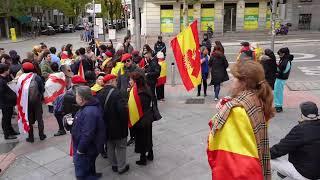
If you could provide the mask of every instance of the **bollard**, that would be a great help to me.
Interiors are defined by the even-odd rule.
[[[171,86],[174,87],[175,85],[175,64],[173,61],[171,64]]]

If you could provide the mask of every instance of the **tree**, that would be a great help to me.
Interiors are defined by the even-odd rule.
[[[113,26],[113,21],[114,19],[118,19],[121,18],[122,12],[123,10],[121,0],[102,0],[104,1],[104,5],[106,8],[107,15],[108,15],[111,21],[111,25]]]

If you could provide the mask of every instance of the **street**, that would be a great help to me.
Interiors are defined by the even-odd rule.
[[[127,160],[130,165],[130,171],[122,176],[112,172],[111,167],[107,159],[99,157],[97,161],[97,171],[103,173],[102,179],[123,180],[175,180],[179,179],[190,180],[211,180],[211,171],[207,161],[206,151],[208,130],[209,131],[208,121],[216,112],[212,87],[209,87],[208,96],[203,104],[186,104],[186,99],[195,98],[195,91],[187,92],[182,85],[179,75],[176,68],[174,76],[168,66],[168,78],[165,91],[166,101],[158,103],[163,119],[153,124],[153,138],[155,158],[153,162],[148,162],[148,166],[142,167],[138,166],[134,163],[140,156],[134,153],[134,146],[130,146],[127,150]],[[35,135],[35,144],[25,143],[26,134],[19,135],[18,141],[5,141],[1,131],[0,136],[0,150],[6,149],[9,143],[16,145],[10,151],[0,152],[0,158],[11,160],[9,168],[0,176],[2,180],[31,179],[35,180],[50,179],[75,179],[72,159],[69,155],[70,135],[52,137],[58,127],[55,118],[44,109],[45,132],[49,138],[41,143],[36,132]],[[320,58],[320,33],[309,35],[301,35],[279,38],[275,46],[276,50],[282,47],[288,47],[295,58],[293,62],[293,68],[285,90],[284,105],[284,112],[271,119],[269,130],[270,146],[276,143],[295,125],[300,117],[299,103],[309,100],[320,104]],[[49,47],[55,46],[59,52],[61,45],[69,43],[73,44],[74,50],[87,44],[79,40],[79,32],[70,34],[60,34],[52,36],[43,36],[37,39],[14,43],[0,44],[7,52],[14,48],[24,60],[26,52],[31,51],[33,46],[43,42]],[[213,40],[220,40],[225,47],[226,56],[230,64],[234,63],[240,47],[240,42],[246,40],[253,40],[259,42],[268,42],[270,37],[262,36],[257,38],[253,37],[237,37],[231,38],[225,37],[218,37]],[[169,42],[170,38],[164,37],[167,47],[167,58],[168,64],[174,61],[173,54]],[[228,95],[228,82],[223,84],[221,96]],[[261,47],[267,48],[271,45],[262,43]],[[171,84],[173,75],[175,78],[175,85]],[[150,40],[151,47],[153,47],[154,40]],[[277,179],[275,172],[273,172],[273,179]],[[312,88],[307,84],[315,83]],[[17,124],[13,118],[13,124]],[[119,37],[124,37],[120,33]]]

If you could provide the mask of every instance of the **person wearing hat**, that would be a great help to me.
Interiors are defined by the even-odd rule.
[[[109,75],[104,76],[103,80],[105,85],[97,97],[99,99],[100,103],[103,108],[104,120],[107,130],[107,148],[108,158],[112,167],[112,171],[122,174],[129,170],[129,166],[126,161],[126,151],[128,131],[128,122],[127,105],[127,101],[122,97],[120,92],[117,88],[117,76],[111,74],[107,74]]]
[[[250,45],[250,43],[248,42],[241,42],[240,45],[241,43],[241,48],[239,54],[237,58],[237,61],[247,60],[251,60],[256,61],[256,59],[255,52],[251,50]]]
[[[44,140],[47,136],[44,133],[43,111],[42,107],[42,103],[44,95],[43,95],[45,90],[43,81],[41,77],[34,72],[35,68],[33,64],[29,62],[22,63],[23,74],[19,77],[17,87],[18,85],[18,92],[17,94],[18,98],[22,100],[17,106],[23,106],[20,111],[18,107],[18,116],[21,120],[17,120],[23,122],[22,118],[28,118],[29,126],[27,142],[33,143],[34,141],[33,125],[37,120],[40,140]],[[21,83],[27,80],[31,74],[31,79],[30,83]],[[27,112],[23,112],[24,108],[28,110],[27,115],[29,116],[25,117],[23,116]],[[22,101],[27,99],[29,101],[26,103]],[[25,92],[26,88],[28,93],[19,93],[21,92]],[[27,95],[29,97],[23,97]]]
[[[166,46],[164,42],[162,41],[162,37],[160,34],[158,37],[158,41],[156,42],[154,46],[154,50],[155,54],[156,54],[161,51],[164,55],[165,58],[166,56]]]
[[[11,121],[14,109],[15,104],[16,106],[16,101],[17,97],[14,91],[8,86],[9,66],[6,64],[0,64],[0,108],[2,111],[2,126],[4,137],[4,139],[8,140],[11,139],[15,139],[18,137],[14,136],[20,134],[16,132],[15,131],[12,126]]]
[[[113,67],[113,63],[112,59],[113,55],[112,52],[108,51],[107,51],[104,53],[105,57],[100,67],[102,71],[106,73],[106,74],[110,74]]]
[[[320,173],[319,169],[320,165],[320,152],[319,154],[320,146],[320,123],[318,109],[317,105],[313,102],[308,101],[300,104],[301,118],[298,122],[299,124],[292,128],[285,138],[281,139],[279,143],[270,148],[271,162],[271,167],[278,172],[279,176],[283,177],[287,177],[290,179],[297,179],[301,180],[306,179],[320,179]],[[287,153],[289,156],[288,160],[285,160],[279,157],[286,155]]]

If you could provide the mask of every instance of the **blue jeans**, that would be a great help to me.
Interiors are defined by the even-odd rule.
[[[283,105],[283,100],[284,88],[286,81],[287,80],[282,80],[277,78],[275,82],[274,89],[274,101],[275,107],[282,107]]]
[[[92,156],[85,154],[77,154],[75,151],[73,158],[75,169],[75,173],[77,180],[95,180],[99,179],[96,177],[95,163],[97,156]]]
[[[214,85],[214,94],[215,98],[217,98],[218,100],[220,91],[221,84],[219,83],[215,84]]]

